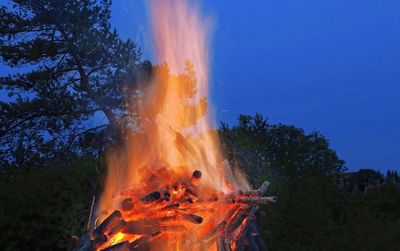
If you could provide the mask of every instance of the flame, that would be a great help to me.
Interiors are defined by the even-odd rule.
[[[202,187],[201,192],[203,196],[211,196],[218,193],[225,194],[240,189],[245,190],[250,188],[246,178],[239,171],[232,171],[222,153],[218,135],[207,103],[209,79],[209,68],[208,61],[211,20],[201,16],[198,7],[189,5],[186,1],[161,1],[151,1],[150,10],[156,57],[161,64],[156,66],[150,78],[150,84],[144,85],[129,109],[134,121],[124,133],[123,144],[110,150],[107,155],[108,172],[100,204],[100,210],[109,210],[117,207],[113,199],[121,191],[133,190],[137,193],[146,193],[165,186],[171,186],[174,182],[186,179],[197,169],[203,173],[201,180]],[[197,238],[210,229],[223,218],[230,207],[222,204],[212,212],[203,212],[209,218],[197,231],[193,238]],[[184,250],[179,235],[174,235],[165,239],[169,250]],[[176,186],[170,196],[180,197],[185,187]],[[145,218],[145,213],[138,212],[124,216],[133,219]],[[120,233],[116,238],[121,240],[127,237]],[[165,216],[174,216],[173,212],[168,211]],[[216,250],[216,245],[211,245],[212,250]],[[199,181],[193,181],[194,186]]]

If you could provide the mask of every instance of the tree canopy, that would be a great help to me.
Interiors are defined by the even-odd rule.
[[[61,0],[57,1],[47,0],[11,0],[0,6],[0,57],[3,64],[10,68],[18,68],[15,74],[4,75],[0,76],[0,88],[3,94],[7,94],[8,98],[0,103],[0,158],[3,165],[8,164],[19,166],[29,163],[39,163],[46,153],[53,160],[66,158],[68,151],[84,151],[90,145],[102,145],[108,136],[116,135],[126,113],[126,109],[131,98],[135,96],[135,83],[152,69],[150,63],[140,61],[140,51],[131,40],[122,40],[116,30],[112,28],[109,21],[111,13],[110,8],[111,0],[96,1],[90,0],[75,1]],[[105,123],[92,125],[88,122],[95,116]],[[71,148],[83,144],[86,148]]]
[[[399,233],[398,229],[400,217],[397,213],[399,206],[400,186],[396,182],[397,172],[389,171],[384,184],[384,176],[378,172],[370,169],[363,169],[357,172],[343,173],[346,169],[345,164],[330,147],[327,138],[315,131],[308,133],[301,129],[291,125],[271,124],[258,113],[254,116],[240,115],[237,124],[231,127],[226,124],[222,124],[221,133],[225,149],[231,161],[235,161],[249,176],[255,185],[266,178],[271,182],[270,194],[278,196],[278,202],[265,208],[259,209],[259,228],[270,250],[344,250],[395,250],[399,243]],[[355,193],[344,188],[355,184],[365,187],[370,185],[371,189],[359,190]]]
[[[266,177],[287,179],[291,177],[300,177],[306,175],[326,175],[332,177],[336,177],[345,170],[344,161],[340,160],[335,151],[329,147],[329,143],[325,137],[318,132],[314,131],[308,134],[301,129],[291,125],[274,124],[269,124],[266,118],[264,118],[259,113],[254,116],[240,115],[238,119],[238,125],[231,128],[226,124],[222,123],[221,130],[222,140],[226,149],[228,150],[227,155],[232,161],[238,161],[240,166],[245,169],[251,177],[259,177],[261,181]]]

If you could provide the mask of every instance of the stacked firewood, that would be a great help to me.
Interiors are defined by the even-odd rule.
[[[259,235],[255,226],[254,215],[260,205],[265,205],[276,201],[276,197],[263,197],[270,183],[265,181],[258,190],[238,191],[226,194],[222,193],[202,193],[200,183],[202,175],[197,169],[186,182],[177,182],[172,185],[164,185],[159,189],[148,192],[148,188],[140,190],[124,190],[113,195],[116,205],[113,211],[106,211],[98,213],[93,228],[82,237],[76,251],[113,251],[122,250],[126,251],[147,250],[167,250],[165,243],[172,240],[179,242],[175,244],[184,250],[207,250],[216,245],[218,250],[222,251],[235,250],[242,250],[247,246],[253,246],[257,250],[265,250],[265,245]],[[172,235],[179,238],[171,238]]]

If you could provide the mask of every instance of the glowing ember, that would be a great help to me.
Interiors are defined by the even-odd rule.
[[[157,59],[165,64],[157,66],[151,78],[151,86],[141,89],[139,100],[130,107],[135,120],[135,127],[124,131],[125,140],[124,145],[110,151],[107,159],[109,170],[99,207],[96,213],[96,221],[89,237],[95,250],[223,250],[234,249],[249,220],[253,215],[259,204],[265,204],[275,199],[268,197],[262,197],[269,183],[265,183],[259,190],[251,190],[246,178],[238,169],[232,169],[222,156],[218,136],[210,118],[207,106],[208,86],[208,37],[210,22],[200,17],[197,9],[191,8],[183,1],[155,1],[150,5]]]

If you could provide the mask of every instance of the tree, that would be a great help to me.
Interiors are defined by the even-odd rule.
[[[351,237],[351,242],[346,249],[350,251],[364,250],[368,251],[379,250],[399,250],[400,245],[400,187],[396,184],[390,183],[386,183],[378,187],[370,190],[366,193],[360,193],[355,195],[347,206],[348,208],[347,224],[348,228],[346,234]]]
[[[135,82],[152,68],[148,62],[140,62],[140,52],[131,40],[123,41],[109,23],[111,0],[94,1],[90,0],[75,1],[61,0],[57,1],[47,0],[12,0],[0,7],[0,58],[7,67],[18,68],[18,73],[0,77],[0,86],[2,93],[6,92],[10,98],[0,102],[0,159],[5,163],[22,166],[28,163],[37,163],[49,153],[47,159],[63,159],[69,151],[81,152],[72,146],[103,145],[109,135],[116,139],[127,114],[127,107],[136,89]],[[95,116],[104,118],[105,123],[89,127],[87,122]]]
[[[268,124],[267,119],[263,118],[259,113],[254,116],[240,115],[238,121],[238,125],[231,128],[226,124],[222,124],[221,129],[222,141],[225,147],[228,156],[231,160],[239,162],[240,166],[246,170],[250,177],[258,177],[259,181],[269,176],[272,178],[286,179],[292,177],[300,177],[306,175],[324,175],[337,178],[339,174],[345,170],[344,161],[340,160],[334,150],[330,149],[329,144],[325,137],[316,131],[306,134],[302,129],[289,125],[274,125]]]
[[[222,141],[229,158],[238,163],[256,184],[267,178],[271,183],[270,194],[279,196],[277,203],[259,211],[260,215],[260,229],[271,250],[346,250],[344,243],[348,243],[347,237],[343,231],[345,227],[343,222],[344,216],[344,206],[340,174],[345,170],[344,163],[330,147],[328,141],[318,132],[305,133],[302,129],[289,125],[271,125],[260,114],[253,116],[240,115],[238,125],[230,127],[223,123],[221,129]]]
[[[388,170],[387,173],[385,180],[385,182],[389,183],[393,183],[400,184],[400,176],[399,176],[397,171],[393,170],[395,171]]]
[[[384,178],[382,174],[379,172],[375,170],[371,169],[360,169],[359,171],[350,173],[346,173],[343,178],[346,189],[350,192],[358,191],[360,192],[364,192],[369,189],[367,188],[375,187],[380,185],[384,182]]]

